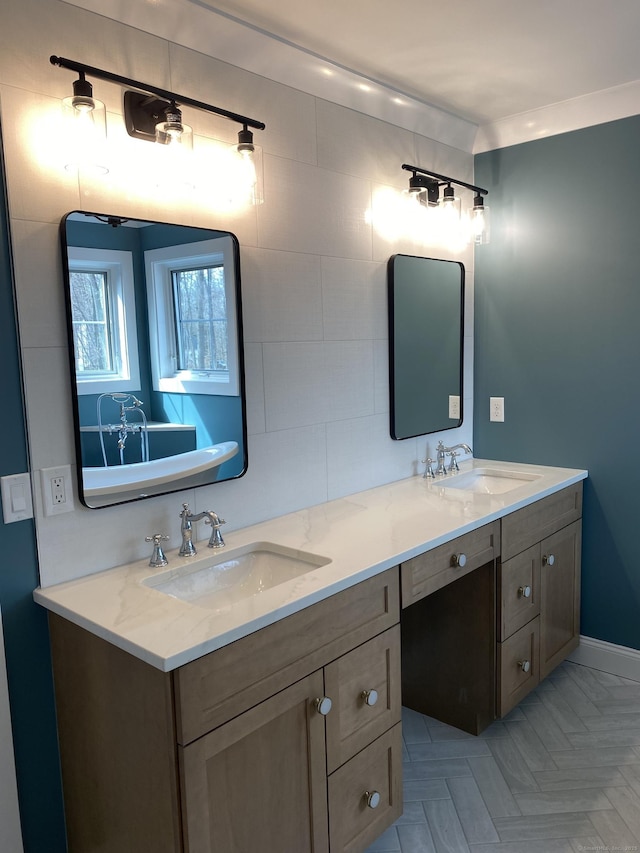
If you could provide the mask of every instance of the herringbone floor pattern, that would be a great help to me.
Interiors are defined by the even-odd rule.
[[[413,711],[403,709],[404,763],[404,814],[366,853],[589,853],[593,851],[640,851],[640,684],[566,661],[503,720],[495,723],[477,738]]]

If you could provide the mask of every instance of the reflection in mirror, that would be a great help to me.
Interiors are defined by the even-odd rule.
[[[61,228],[80,498],[87,507],[97,508],[235,478],[245,474],[247,463],[239,255],[238,242],[233,233],[76,211],[64,217]]]
[[[390,258],[388,266],[391,436],[395,439],[403,439],[457,427],[462,424],[462,370],[463,360],[464,268],[463,263],[397,254]]]

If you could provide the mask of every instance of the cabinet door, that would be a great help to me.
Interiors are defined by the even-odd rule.
[[[325,721],[315,708],[314,699],[323,696],[323,672],[318,671],[180,750],[180,756],[186,853],[287,853],[328,853],[328,826],[325,751]]]
[[[541,587],[540,666],[540,678],[546,677],[579,643],[580,564],[581,556],[581,522],[578,521],[550,536],[541,543]]]

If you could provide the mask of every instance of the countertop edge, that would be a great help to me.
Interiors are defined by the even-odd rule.
[[[227,625],[216,633],[213,628],[207,632],[206,626],[214,620],[205,617],[204,611],[184,602],[167,603],[168,595],[152,591],[163,600],[150,598],[157,611],[149,612],[149,624],[154,620],[159,626],[165,610],[168,630],[174,629],[177,638],[171,649],[157,627],[155,631],[156,643],[150,640],[140,613],[117,618],[116,598],[124,592],[139,589],[139,574],[152,572],[143,559],[126,567],[118,567],[46,588],[37,587],[33,593],[34,600],[40,605],[160,670],[168,672],[385,571],[405,561],[584,480],[589,476],[587,470],[554,468],[488,460],[470,460],[470,464],[461,465],[461,473],[481,465],[506,466],[513,469],[553,471],[554,479],[537,490],[532,487],[524,494],[493,509],[420,540],[416,539],[407,547],[389,545],[391,552],[377,561],[366,558],[358,565],[321,583],[317,573],[310,573],[309,588],[305,591],[304,584],[289,582],[283,592],[289,596],[279,602],[273,589],[260,601],[265,603],[262,612],[251,613],[252,608],[242,608],[249,614],[234,621],[226,618]],[[428,493],[430,486],[422,479],[422,486],[417,486],[415,477],[385,485],[236,531],[236,539],[249,541],[262,540],[271,525],[301,527],[301,517],[310,526],[314,517],[330,515],[332,506],[344,504],[375,515],[374,522],[380,518],[380,500],[391,500],[394,490],[422,488]],[[94,586],[99,592],[109,587],[109,580],[114,580],[112,593],[116,614],[111,620],[81,603],[88,587]],[[321,539],[313,543],[313,549],[322,553]],[[129,569],[136,578],[135,582],[124,576]],[[442,480],[435,488],[447,487]],[[334,558],[333,565],[341,561]]]

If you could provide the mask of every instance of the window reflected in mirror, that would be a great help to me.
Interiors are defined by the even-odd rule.
[[[226,232],[75,211],[61,222],[79,491],[83,504],[96,508],[239,477],[247,468],[246,429],[242,344],[239,248],[235,235]]]

